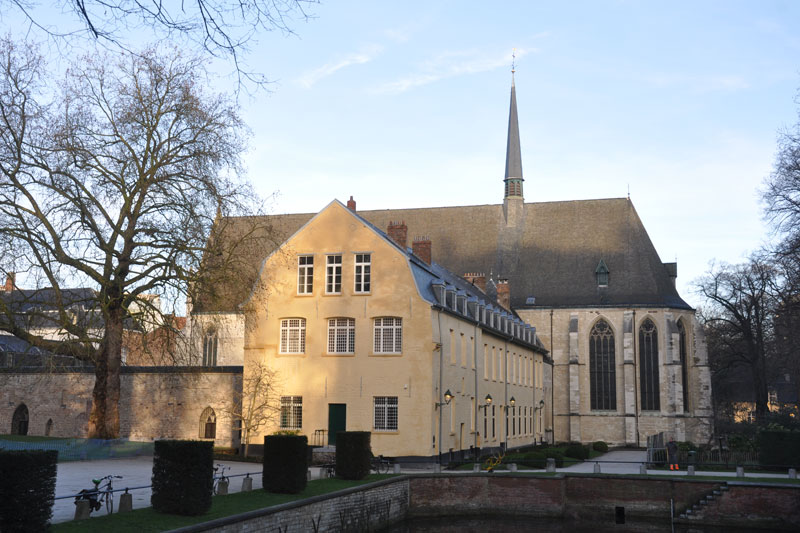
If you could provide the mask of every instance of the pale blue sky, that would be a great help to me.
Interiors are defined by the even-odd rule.
[[[343,0],[312,7],[313,19],[293,25],[297,35],[263,34],[248,61],[274,81],[270,92],[242,98],[243,116],[254,133],[246,161],[249,177],[263,195],[279,192],[271,212],[316,212],[334,198],[344,201],[353,194],[360,209],[484,204],[501,202],[512,48],[517,48],[517,87],[526,202],[627,196],[628,191],[663,261],[678,261],[680,293],[693,305],[700,301],[687,287],[706,270],[711,260],[737,262],[767,238],[758,191],[772,166],[778,130],[798,120],[795,99],[800,81],[800,1],[682,1],[494,2],[450,1],[357,2]],[[231,84],[221,79],[215,88],[226,91]]]

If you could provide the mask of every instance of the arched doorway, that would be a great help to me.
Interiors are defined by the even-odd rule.
[[[23,403],[18,406],[13,415],[11,433],[13,435],[27,435],[29,422],[29,414],[27,406]]]

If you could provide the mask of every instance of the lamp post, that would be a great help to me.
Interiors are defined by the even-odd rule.
[[[544,408],[545,404],[544,399],[540,399],[538,405],[534,407],[534,424],[536,420],[536,411],[540,411],[539,413],[539,417],[543,416],[542,415],[541,410]],[[543,437],[544,436],[540,435],[540,443],[544,442],[543,441]],[[534,428],[534,432],[535,434],[535,430]]]
[[[513,408],[516,402],[515,398],[512,396],[509,400],[509,405],[505,407],[505,434],[504,451],[508,450],[508,440],[509,418],[509,406]],[[513,424],[513,419],[512,422]]]
[[[435,402],[435,408],[439,409],[438,438],[438,448],[437,463],[441,465],[441,451],[442,429],[442,417],[441,406],[450,404],[453,396],[448,388],[444,394],[444,402]]]
[[[491,395],[487,394],[483,401],[486,402],[482,405],[478,404],[477,408],[479,412],[482,408],[484,411],[484,433],[483,437],[485,440],[487,431],[486,430],[486,422],[488,414],[487,408],[492,405],[493,399]],[[475,453],[476,459],[480,455],[479,448],[476,441],[476,448]]]

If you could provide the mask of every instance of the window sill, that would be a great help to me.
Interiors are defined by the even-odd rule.
[[[404,354],[400,353],[370,353],[370,357],[400,357]]]
[[[322,295],[323,297],[334,296],[342,296],[342,292],[324,292]]]
[[[355,357],[355,353],[324,353],[320,355],[323,357]]]
[[[371,295],[371,292],[362,292],[354,291],[352,294],[352,296],[367,296]]]
[[[399,430],[383,430],[373,429],[373,432],[377,434],[384,435],[398,435],[400,434]]]

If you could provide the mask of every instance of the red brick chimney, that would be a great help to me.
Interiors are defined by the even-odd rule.
[[[415,255],[426,263],[431,265],[432,257],[431,249],[432,247],[431,241],[429,237],[418,237],[420,236],[414,238],[412,245],[412,250]]]
[[[390,222],[387,229],[387,233],[390,238],[394,241],[405,251],[407,247],[407,227],[404,221],[401,222]]]
[[[347,208],[354,212],[356,212],[356,201],[354,200],[352,194],[347,202]]]
[[[485,293],[486,289],[486,278],[485,273],[465,273],[463,277],[467,282],[471,283]]]
[[[6,292],[9,292],[14,290],[15,280],[15,273],[13,272],[8,272],[5,284],[5,288],[4,288]]]
[[[510,285],[508,279],[504,279],[500,278],[502,279],[498,279],[497,288],[497,300],[500,305],[509,311],[511,309],[510,304]]]

